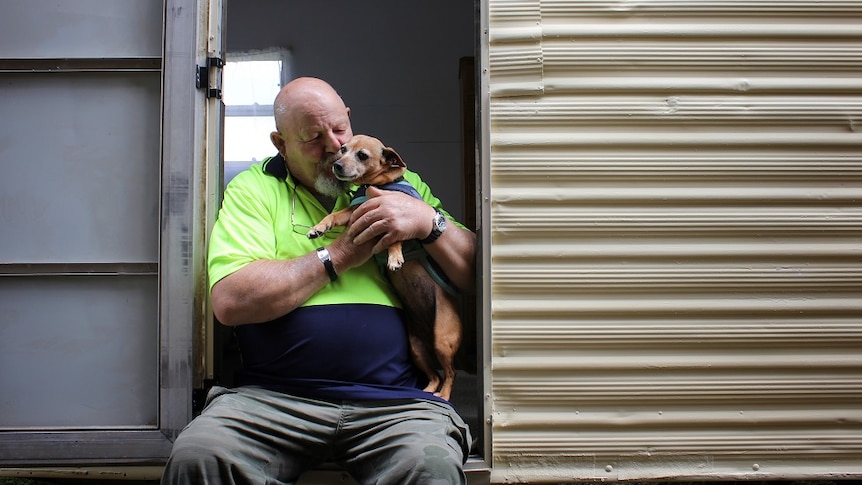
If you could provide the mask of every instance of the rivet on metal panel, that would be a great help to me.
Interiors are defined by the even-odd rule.
[[[608,465],[605,467],[605,471],[609,473],[613,471],[613,467],[612,465]]]
[[[759,464],[753,464],[752,468],[754,471],[758,471],[760,467]]]

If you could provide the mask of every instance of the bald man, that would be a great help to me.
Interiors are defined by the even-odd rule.
[[[400,302],[372,257],[397,240],[428,239],[424,247],[454,285],[469,291],[474,281],[476,235],[454,220],[417,174],[409,170],[404,178],[419,191],[421,200],[399,192],[368,189],[369,199],[354,211],[349,229],[327,233],[323,239],[307,239],[308,229],[330,212],[350,205],[349,186],[335,178],[331,169],[342,145],[353,135],[349,109],[331,85],[317,78],[297,78],[283,87],[274,101],[276,129],[269,137],[279,153],[237,175],[225,191],[223,204],[210,238],[208,268],[213,313],[220,323],[233,327],[243,359],[234,388],[214,387],[209,393],[204,411],[177,438],[162,483],[293,483],[307,469],[328,461],[340,465],[360,483],[465,483],[463,468],[471,442],[470,430],[448,401],[422,390],[424,378],[410,360],[408,340]],[[433,221],[438,210],[450,221],[441,233]]]

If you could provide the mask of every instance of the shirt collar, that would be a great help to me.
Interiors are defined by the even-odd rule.
[[[264,162],[263,167],[264,172],[277,178],[282,181],[287,178],[288,174],[285,160],[280,153]]]

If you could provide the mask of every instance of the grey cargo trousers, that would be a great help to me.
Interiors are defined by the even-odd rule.
[[[340,465],[360,484],[457,484],[466,482],[463,467],[469,452],[471,438],[469,428],[451,407],[441,403],[420,400],[386,401],[331,402],[297,397],[254,387],[229,388],[215,387],[210,391],[204,411],[184,429],[176,440],[162,478],[162,484],[293,484],[306,469],[328,462]]]

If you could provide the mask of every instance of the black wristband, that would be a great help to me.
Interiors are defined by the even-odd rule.
[[[323,247],[319,247],[316,251],[318,257],[323,264],[326,271],[332,283],[338,279],[338,276],[333,265],[329,251]]]

